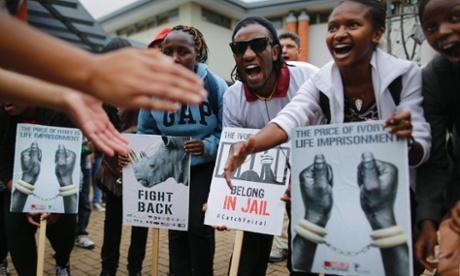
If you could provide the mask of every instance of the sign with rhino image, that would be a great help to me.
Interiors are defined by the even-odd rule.
[[[130,163],[123,168],[123,222],[128,225],[186,231],[188,227],[188,219],[190,167],[190,155],[184,151],[184,143],[190,137],[178,137],[154,135],[124,134],[125,138],[128,140],[130,149],[129,156]]]
[[[74,214],[78,212],[78,203],[80,176],[80,163],[82,136],[80,130],[72,128],[55,127],[31,124],[18,124],[17,129],[15,151],[14,166],[12,183],[11,212],[28,212],[37,213],[41,212]]]
[[[233,144],[245,140],[251,135],[255,134],[258,130],[254,129],[232,128],[224,128],[221,135],[217,158],[208,199],[208,206],[205,218],[205,224],[216,226],[225,226],[229,228],[260,233],[280,235],[282,228],[283,218],[285,210],[285,203],[281,199],[287,188],[290,173],[289,168],[289,161],[290,148],[288,143],[266,151],[250,155],[243,164],[232,176],[232,189],[228,186],[224,178],[224,167],[228,156],[232,149]]]
[[[408,276],[412,275],[411,221],[410,216],[408,155],[407,142],[388,132],[383,126],[383,121],[370,121],[366,122],[298,128],[292,132],[292,151],[291,224],[292,266],[295,271],[321,273],[339,275],[365,275]]]

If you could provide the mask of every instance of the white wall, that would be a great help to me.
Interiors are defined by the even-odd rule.
[[[202,32],[206,40],[209,49],[208,64],[211,71],[227,81],[231,81],[230,74],[235,64],[232,53],[228,44],[231,42],[232,30],[220,26],[206,21],[203,21],[201,17],[201,6],[192,3],[192,19],[191,24]]]
[[[327,33],[327,24],[315,24],[310,26],[309,43],[309,62],[320,67],[332,59],[327,48],[325,40]],[[425,40],[421,47],[417,46],[416,54],[414,59],[418,64],[423,65],[427,64],[433,57],[436,53]],[[400,41],[400,32],[397,23],[393,23],[392,33],[393,54],[401,58],[405,59],[406,57]],[[409,21],[405,23],[406,28],[405,32],[409,33],[413,22]],[[411,50],[414,42],[411,38],[408,38],[407,49]],[[386,35],[382,39],[382,43],[385,44]]]
[[[320,67],[324,65],[332,59],[328,50],[325,40],[327,32],[327,24],[314,24],[310,26],[309,39],[309,58],[308,62],[316,66]]]
[[[191,9],[191,4],[186,4],[179,7],[179,14],[178,19],[172,21],[165,24],[159,25],[149,29],[129,36],[130,39],[133,39],[147,44],[151,41],[152,41],[156,34],[166,27],[172,27],[176,25],[182,24],[185,25],[189,25],[193,22],[191,22],[191,17],[190,13]]]
[[[433,57],[438,53],[433,49],[431,47],[427,42],[425,39],[421,47],[421,61],[420,63],[422,66],[425,65],[430,62]]]
[[[165,27],[172,27],[180,24],[193,26],[199,29],[203,34],[209,49],[208,61],[208,65],[211,71],[225,80],[230,82],[230,74],[233,68],[234,64],[233,56],[229,47],[228,44],[231,40],[232,30],[201,20],[201,9],[199,5],[192,3],[187,3],[179,7],[179,18],[176,20],[132,35],[128,38],[148,44],[158,32],[159,32]],[[115,33],[111,33],[112,37],[116,35]]]

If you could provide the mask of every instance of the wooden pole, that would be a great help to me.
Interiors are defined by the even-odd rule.
[[[157,276],[158,274],[158,267],[159,239],[159,229],[157,228],[152,228],[151,237],[151,246],[152,246],[151,250],[152,254],[151,258],[152,264],[152,271],[151,275],[153,276]]]
[[[44,270],[45,249],[46,243],[45,245],[46,238],[46,234],[47,222],[46,217],[44,220],[43,215],[40,219],[39,236],[38,246],[37,267],[37,276],[43,276]]]
[[[240,261],[242,246],[243,242],[244,232],[241,230],[236,230],[236,234],[235,238],[231,264],[230,269],[229,276],[237,276]]]

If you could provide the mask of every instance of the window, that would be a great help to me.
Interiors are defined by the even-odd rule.
[[[329,15],[330,13],[328,12],[326,13],[322,13],[312,14],[310,17],[310,24],[320,24],[327,23],[328,21]]]
[[[158,15],[156,17],[156,21],[157,25],[161,25],[164,24],[177,20],[179,17],[179,11],[176,7],[176,9],[174,9]]]
[[[168,23],[177,20],[179,16],[179,10],[176,8],[149,18],[141,20],[135,23],[122,28],[116,31],[117,36],[129,36],[133,34],[138,33],[142,31],[147,30],[156,26]]]
[[[283,30],[283,18],[279,17],[275,18],[271,18],[269,19],[273,26],[274,26],[275,30],[279,31],[278,32]]]
[[[228,29],[231,29],[231,19],[227,17],[204,8],[201,9],[201,14],[202,20],[215,24]]]

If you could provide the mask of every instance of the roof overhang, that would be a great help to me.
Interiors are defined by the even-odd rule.
[[[79,2],[78,0],[29,0],[28,9],[28,19],[30,24],[49,34],[64,40],[84,49],[95,52],[100,50],[106,44],[107,38],[107,34]]]
[[[286,0],[282,1],[278,0],[264,0],[253,2],[247,2],[240,0],[176,0],[172,1],[164,0],[139,0],[131,4],[98,19],[98,21],[106,30],[110,32],[136,22],[133,20],[139,20],[180,6],[187,3],[193,2],[226,15],[235,19],[239,19],[249,15],[258,15],[267,17],[271,17],[285,15],[290,11],[301,10],[306,10],[310,12],[314,12],[329,11],[336,6],[339,0]]]

